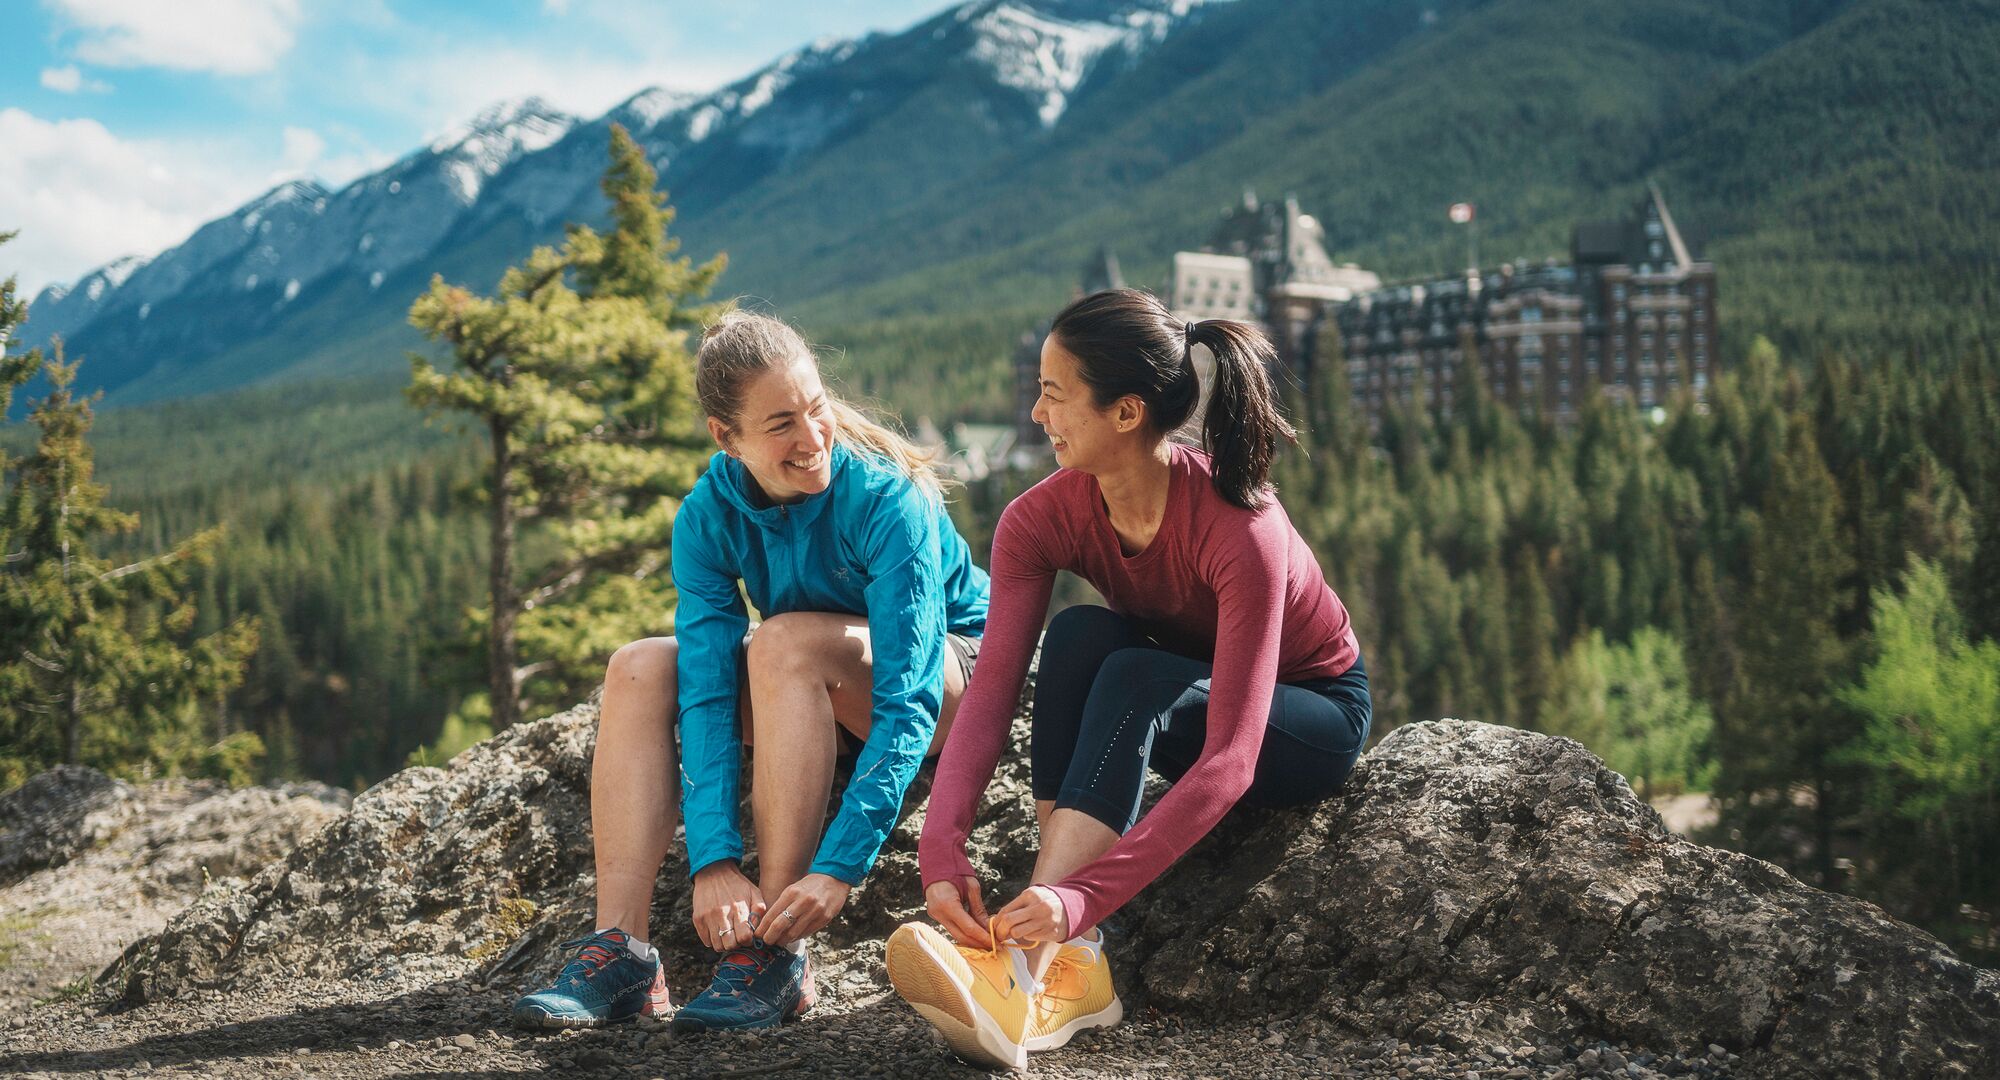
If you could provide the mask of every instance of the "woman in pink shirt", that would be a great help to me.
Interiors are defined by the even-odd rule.
[[[887,959],[893,984],[961,1055],[982,1064],[1021,1068],[1027,1051],[1062,1045],[1077,1030],[1115,1023],[1122,1015],[1095,926],[1158,876],[1238,803],[1283,807],[1316,802],[1338,791],[1367,740],[1371,711],[1366,676],[1348,614],[1267,485],[1271,457],[1294,432],[1279,412],[1268,372],[1277,359],[1269,340],[1254,325],[1226,320],[1180,322],[1150,293],[1117,289],[1081,298],[1058,315],[1042,350],[1036,418],[1050,437],[1060,469],[1009,505],[997,526],[991,560],[992,597],[982,659],[941,756],[919,849],[928,910],[955,941],[913,922],[891,936]],[[1091,582],[1110,606],[1065,609],[1048,626],[1034,700],[1031,769],[1042,842],[1030,887],[989,918],[964,846],[977,804],[998,762],[1059,569]],[[1169,438],[1196,410],[1201,389],[1191,350],[1200,344],[1215,357],[1213,388],[1201,423],[1207,452]],[[1140,806],[1149,766],[1173,784],[1148,813]]]

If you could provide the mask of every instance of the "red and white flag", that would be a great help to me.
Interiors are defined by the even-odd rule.
[[[1449,210],[1449,216],[1452,223],[1465,224],[1474,220],[1475,212],[1474,204],[1461,202],[1452,204]]]

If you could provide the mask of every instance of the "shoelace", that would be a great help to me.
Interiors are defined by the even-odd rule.
[[[753,981],[769,964],[769,956],[760,958],[756,952],[747,949],[733,951],[725,956],[718,966],[715,978],[716,982],[722,983],[730,993],[740,995],[746,992]]]
[[[573,974],[578,978],[587,978],[618,958],[611,939],[605,935],[594,934],[561,943],[559,947],[564,950],[575,948],[581,949],[577,955],[566,965],[562,974],[568,976]]]
[[[1003,948],[1022,948],[1018,946],[1011,946],[998,934],[999,916],[989,916],[987,929],[990,945],[986,947],[962,945],[957,946],[961,953],[969,959],[973,958],[998,959]],[[1039,985],[1027,987],[1036,1000],[1040,1009],[1039,998],[1042,991],[1053,985],[1058,973],[1078,970],[1076,960],[1064,957],[1059,949]]]
[[[1066,951],[1059,949],[1043,976],[1043,992],[1033,999],[1039,1022],[1044,1022],[1060,1010],[1059,1002],[1080,1001],[1087,989],[1087,977],[1084,971],[1085,963]],[[1059,992],[1058,987],[1067,988],[1073,982],[1079,987],[1072,993]]]

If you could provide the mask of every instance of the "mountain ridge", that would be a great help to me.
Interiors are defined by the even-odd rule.
[[[1402,278],[1456,265],[1464,243],[1441,216],[1450,201],[1479,202],[1482,248],[1500,258],[1562,253],[1575,222],[1614,214],[1656,180],[1691,233],[1708,233],[1722,266],[1725,352],[1764,332],[1792,350],[1812,334],[1954,343],[1992,332],[1996,281],[1978,214],[2000,200],[1979,178],[1998,166],[1969,115],[2000,100],[1994,77],[1965,60],[1995,41],[1989,0],[1758,0],[1740,5],[1697,0],[1641,9],[1599,0],[1368,0],[1336,6],[1257,0],[973,0],[899,31],[807,43],[710,95],[644,89],[594,120],[541,116],[528,148],[495,167],[447,166],[429,146],[335,194],[320,190],[254,224],[279,238],[314,233],[312,205],[380,204],[392,171],[423,166],[437,211],[407,230],[359,215],[298,274],[276,259],[260,270],[240,210],[145,264],[107,267],[35,300],[27,344],[64,333],[114,405],[180,396],[301,372],[330,376],[392,370],[419,340],[403,323],[407,300],[435,273],[480,287],[567,222],[602,219],[596,180],[610,123],[625,123],[660,170],[688,253],[730,252],[728,290],[764,298],[836,339],[858,321],[1044,307],[1060,300],[1084,255],[1110,243],[1135,281],[1161,281],[1170,252],[1202,242],[1219,207],[1253,184],[1269,195],[1292,191],[1326,224],[1336,256]],[[1925,70],[1873,61],[1922,49],[1949,60]],[[998,363],[1009,343],[981,338],[979,364]],[[150,293],[177,284],[179,304]]]

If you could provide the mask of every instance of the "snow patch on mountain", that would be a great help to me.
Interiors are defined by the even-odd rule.
[[[643,91],[626,102],[618,112],[631,120],[635,134],[650,131],[664,120],[702,99],[698,94],[655,87]]]
[[[429,143],[430,154],[449,159],[442,167],[447,182],[462,205],[475,202],[485,182],[514,161],[555,144],[576,122],[575,118],[555,110],[539,98],[531,97],[519,100],[499,103],[479,113],[467,123],[446,133]]]
[[[824,37],[784,55],[763,69],[699,101],[689,113],[686,138],[690,144],[703,141],[726,123],[741,123],[761,111],[800,76],[850,58],[859,47],[860,41]]]
[[[119,288],[138,270],[144,267],[151,260],[138,256],[124,256],[109,263],[87,276],[83,284],[87,298],[94,302],[99,300],[109,291]]]
[[[1163,0],[1159,2],[1118,5],[1098,3],[970,3],[955,12],[958,21],[969,23],[976,36],[970,53],[973,59],[990,69],[998,83],[1023,92],[1030,99],[1044,128],[1052,128],[1066,111],[1074,92],[1106,53],[1116,49],[1130,54],[1160,40],[1204,0]]]

